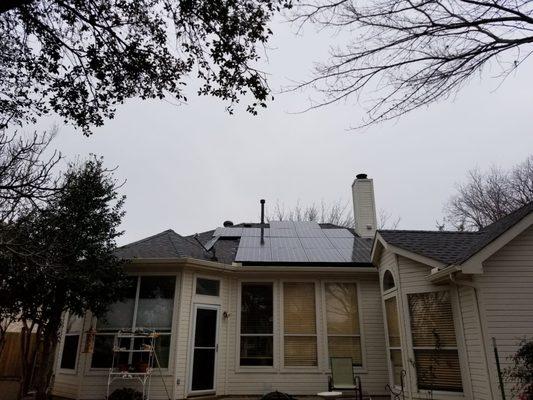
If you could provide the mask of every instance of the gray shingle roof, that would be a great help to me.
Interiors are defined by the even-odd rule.
[[[240,238],[219,238],[213,246],[213,251],[205,251],[202,245],[205,245],[213,239],[214,229],[197,234],[197,241],[193,235],[187,236],[182,236],[170,229],[160,233],[118,248],[116,252],[117,256],[125,259],[140,258],[172,258],[189,257],[203,260],[216,261],[228,264],[234,263],[239,245]],[[357,236],[352,229],[348,229],[354,236],[354,246],[352,254],[352,263],[367,265],[371,263],[370,256],[372,239],[363,239]],[[237,224],[233,227],[244,227],[249,228],[260,227],[262,224],[254,223],[248,223],[244,224]],[[322,229],[337,229],[341,227],[331,224],[320,224]]]
[[[428,257],[446,264],[460,264],[467,260],[500,236],[517,223],[533,211],[533,202],[531,202],[504,217],[479,231],[475,232],[423,231],[389,230],[379,230],[380,234],[386,242],[403,249],[420,255]]]

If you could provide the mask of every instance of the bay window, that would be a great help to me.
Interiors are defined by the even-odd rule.
[[[273,366],[273,283],[250,283],[246,282],[241,284],[241,316],[240,339],[240,366]]]
[[[355,283],[326,283],[325,287],[327,331],[328,339],[328,349],[329,357],[351,357],[354,366],[362,366],[362,358],[361,341],[359,317],[357,287]]]
[[[300,283],[284,282],[283,287],[284,338],[284,366],[317,366],[317,342],[316,319],[315,287],[314,283]]]
[[[462,383],[459,358],[450,295],[448,291],[439,291],[436,292],[409,294],[408,298],[412,339],[418,385],[418,389],[429,390],[436,390],[462,392]]]
[[[123,301],[113,304],[106,315],[97,321],[97,331],[91,365],[92,368],[110,368],[112,361],[112,353],[114,337],[119,330],[153,330],[159,334],[155,343],[155,350],[161,368],[168,368],[175,285],[176,281],[175,276],[143,276],[132,278],[130,288]],[[124,352],[119,355],[118,363],[125,364],[135,364],[142,353],[133,354]],[[142,339],[138,339],[136,343],[132,343],[127,339],[123,339],[120,345],[132,348],[140,348]]]

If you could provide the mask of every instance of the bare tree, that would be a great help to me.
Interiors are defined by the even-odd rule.
[[[458,229],[474,230],[482,228],[533,200],[533,154],[524,161],[508,171],[495,167],[485,172],[476,169],[469,171],[466,183],[457,185],[457,194],[452,197],[445,206],[446,222]]]
[[[367,109],[367,117],[359,126],[391,119],[454,94],[472,78],[490,66],[495,66],[499,77],[504,78],[517,68],[533,51],[533,2],[513,0],[376,0],[367,1],[338,0],[311,0],[296,7],[292,20],[300,25],[309,22],[341,32],[348,32],[351,38],[346,45],[332,48],[330,59],[316,67],[314,77],[297,85],[294,89],[312,87],[322,95],[308,108],[314,108],[345,100],[352,97],[370,99]]]
[[[351,210],[351,203],[339,200],[329,205],[323,201],[318,204],[314,203],[305,206],[298,202],[291,208],[286,208],[283,204],[277,203],[272,214],[268,216],[267,220],[308,221],[314,221],[320,223],[328,223],[348,228],[355,228],[355,222],[353,214]],[[378,214],[378,225],[379,229],[396,229],[400,223],[401,217],[394,218],[392,214],[381,208]]]
[[[328,223],[352,229],[355,225],[353,215],[351,211],[349,203],[344,203],[340,200],[330,205],[327,204],[323,201],[318,204],[314,203],[307,205],[303,205],[298,201],[294,207],[290,208],[286,208],[283,204],[277,203],[272,214],[267,217],[268,220],[291,221],[314,221],[318,223]]]
[[[378,214],[378,229],[390,229],[392,230],[397,229],[400,223],[401,219],[401,217],[394,217],[393,214],[384,209],[379,209]]]
[[[52,195],[58,189],[56,180],[54,178],[54,169],[61,159],[61,154],[55,150],[50,156],[46,154],[49,145],[57,130],[53,129],[40,135],[36,133],[25,137],[17,134],[9,134],[4,130],[0,131],[0,221],[4,227],[14,221],[22,209],[33,206]]]

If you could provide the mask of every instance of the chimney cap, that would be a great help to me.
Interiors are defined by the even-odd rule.
[[[368,178],[367,174],[363,173],[358,174],[356,175],[356,179],[366,179]]]
[[[234,225],[234,223],[232,221],[228,220],[227,220],[223,222],[223,226],[226,227],[230,227]]]

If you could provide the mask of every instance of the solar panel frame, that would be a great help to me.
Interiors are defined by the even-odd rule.
[[[324,237],[325,238],[300,238],[300,241],[304,249],[334,249],[334,247],[328,239]]]
[[[345,248],[352,249],[355,247],[355,242],[356,244],[355,238],[351,237],[353,238],[328,238],[328,240],[332,243],[333,247],[345,249]]]
[[[299,238],[279,237],[273,237],[271,238],[270,239],[271,247],[274,248],[287,248],[285,249],[294,248],[303,248],[301,242]]]
[[[270,243],[271,238],[265,237],[263,239],[264,243],[261,243],[261,237],[256,237],[248,236],[250,237],[242,236],[239,243],[239,248],[242,247],[254,248],[259,247],[271,247],[271,241]]]
[[[320,262],[335,263],[346,262],[346,259],[335,249],[320,249],[315,248],[311,249],[304,249],[305,252],[310,262]]]
[[[303,248],[272,248],[272,262],[300,262],[305,263],[309,261],[309,260]]]
[[[293,229],[283,229],[271,228],[270,231],[270,237],[297,237],[296,231]]]
[[[271,248],[266,246],[261,248],[241,247],[239,246],[236,256],[235,261],[238,262],[272,262],[272,255]]]

